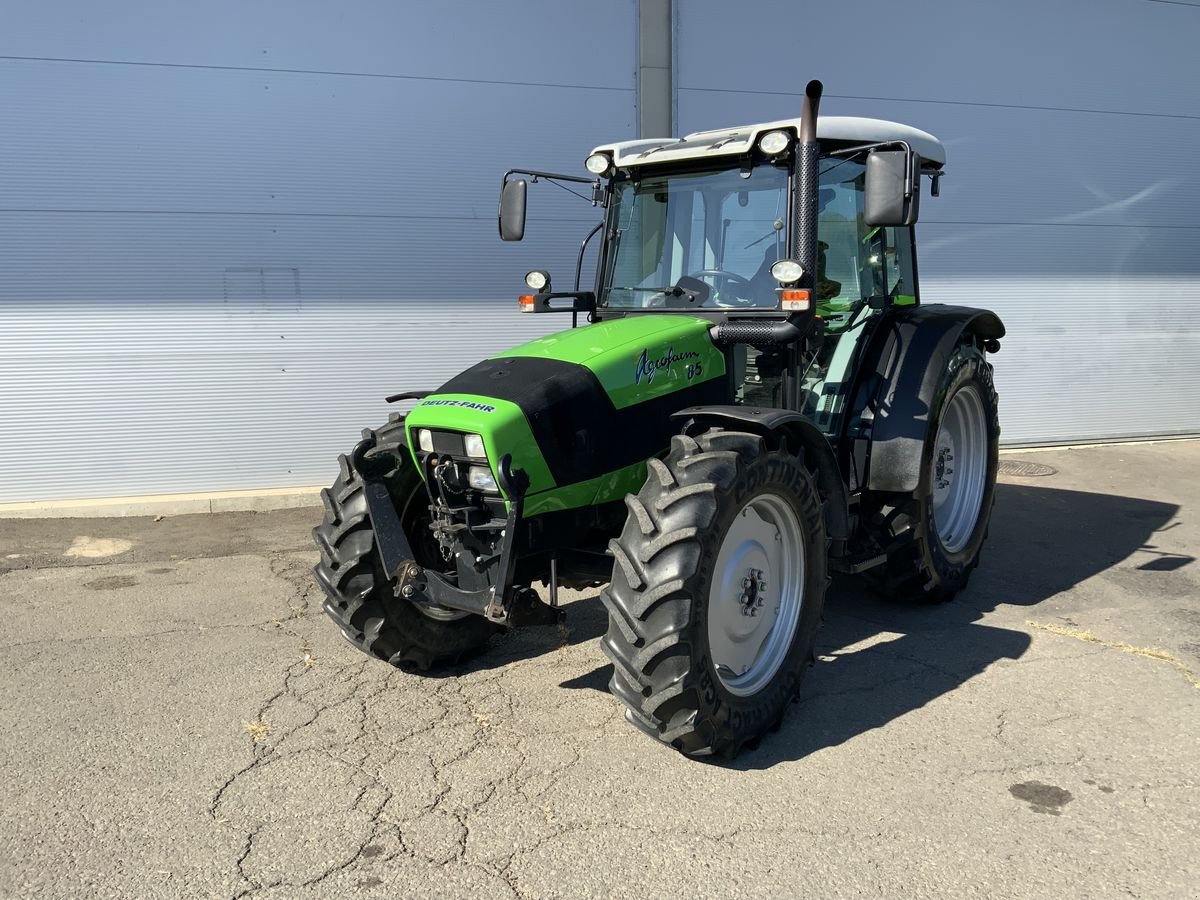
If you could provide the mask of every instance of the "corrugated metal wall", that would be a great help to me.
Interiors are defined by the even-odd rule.
[[[1003,317],[1010,332],[996,361],[1005,443],[1053,442],[1200,433],[1200,173],[1195,162],[1200,139],[1200,6],[1139,0],[1016,0],[1006,3],[946,3],[861,0],[853,4],[742,2],[734,15],[722,0],[681,0],[676,4],[677,114],[680,132],[799,115],[800,92],[808,78],[820,77],[827,87],[822,112],[896,119],[933,132],[947,144],[948,164],[940,199],[924,201],[918,233],[923,300],[991,307]]]
[[[636,2],[609,4],[602,15],[581,0],[419,4],[214,3],[187,5],[74,2],[6,8],[0,50],[0,501],[316,484],[329,479],[333,456],[384,415],[383,393],[436,385],[471,361],[564,321],[520,318],[512,309],[523,271],[537,265],[568,278],[577,242],[596,217],[588,206],[546,184],[532,188],[529,239],[515,246],[497,241],[494,216],[499,175],[513,164],[577,172],[590,145],[635,134]],[[826,80],[825,113],[891,117],[928,129],[946,140],[950,161],[941,199],[925,202],[919,234],[925,300],[991,306],[1011,330],[997,361],[1007,443],[1051,442],[1200,432],[1200,180],[1192,163],[1200,140],[1200,7],[1143,0],[1099,0],[1083,9],[1069,0],[957,5],[866,0],[854,5],[677,0],[675,30],[677,131],[797,115],[800,87],[811,76]]]
[[[527,268],[549,268],[567,284],[579,241],[597,218],[590,206],[546,184],[530,188],[530,228],[524,244],[502,245],[495,233],[499,176],[512,165],[582,173],[582,158],[598,139],[635,136],[636,8],[616,3],[601,17],[583,2],[325,4],[313,2],[154,4],[124,2],[7,6],[0,46],[0,501],[319,484],[331,479],[335,455],[353,444],[360,428],[386,419],[385,393],[437,385],[472,361],[565,323],[561,317],[520,318],[514,302]]]

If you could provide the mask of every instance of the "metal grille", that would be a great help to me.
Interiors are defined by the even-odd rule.
[[[1033,477],[1050,476],[1057,473],[1057,469],[1051,466],[1027,461],[1003,459],[999,463],[998,474],[1026,477]]]

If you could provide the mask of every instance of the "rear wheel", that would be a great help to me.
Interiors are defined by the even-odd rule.
[[[990,520],[998,460],[998,400],[993,385],[992,368],[971,341],[959,346],[950,359],[934,399],[929,431],[924,448],[920,482],[914,494],[873,496],[881,542],[892,547],[885,565],[867,573],[867,579],[883,592],[901,599],[946,601],[966,585],[973,569],[977,567]]]
[[[826,590],[826,538],[821,504],[812,472],[787,448],[768,449],[761,436],[715,429],[697,437],[676,436],[666,460],[650,459],[647,482],[638,495],[627,497],[630,514],[620,538],[609,545],[616,560],[611,584],[600,596],[609,613],[609,627],[601,645],[615,666],[610,688],[627,705],[627,718],[641,729],[686,754],[733,756],[747,743],[778,726],[811,661]]]
[[[332,486],[320,492],[325,509],[324,520],[312,532],[321,555],[313,574],[327,596],[324,608],[350,642],[367,653],[399,667],[426,671],[435,666],[452,664],[482,649],[497,628],[481,617],[437,607],[425,607],[394,596],[376,548],[360,475],[354,472],[346,455],[339,456],[340,474]],[[396,450],[401,463],[385,480],[419,564],[436,571],[440,568],[436,546],[428,529],[428,504],[423,484],[409,458],[402,418],[398,416],[375,433],[378,450]]]

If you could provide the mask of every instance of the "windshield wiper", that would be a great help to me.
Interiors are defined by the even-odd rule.
[[[676,297],[687,295],[693,297],[698,296],[697,292],[676,285],[665,287],[619,287],[615,286],[608,289],[611,291],[618,291],[622,290],[627,291],[658,293]]]
[[[764,235],[760,238],[745,246],[742,250],[748,250],[768,239],[779,234],[782,230],[784,226],[782,220],[776,218],[772,231]]]

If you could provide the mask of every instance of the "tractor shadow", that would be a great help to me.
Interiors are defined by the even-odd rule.
[[[989,538],[971,584],[950,603],[931,606],[896,604],[871,593],[856,578],[837,578],[830,587],[825,626],[818,640],[819,660],[806,681],[798,706],[785,720],[781,731],[729,765],[737,769],[765,769],[779,762],[798,759],[823,748],[836,746],[919,708],[962,685],[997,661],[1019,659],[1032,643],[1027,633],[983,624],[978,620],[1002,606],[1032,608],[1141,551],[1154,553],[1153,534],[1165,528],[1180,508],[1170,503],[1001,482],[997,487]],[[1168,557],[1175,568],[1193,561],[1190,557]]]
[[[1142,551],[1154,558],[1136,568],[1154,571],[1191,565],[1193,558],[1156,552],[1152,535],[1165,528],[1180,508],[1171,504],[1125,497],[1002,483],[998,485],[989,539],[970,585],[950,603],[935,605],[902,604],[880,598],[855,578],[838,576],[830,586],[823,629],[817,643],[818,661],[806,678],[797,706],[788,713],[780,731],[765,738],[757,748],[724,765],[736,769],[762,769],[841,744],[915,710],[952,691],[998,661],[1019,659],[1032,643],[1027,633],[983,624],[978,620],[1002,606],[1031,608]],[[607,690],[610,664],[559,685],[569,689]],[[597,599],[575,604],[586,623],[585,634],[604,633],[604,612]]]
[[[428,677],[449,677],[498,668],[511,663],[543,656],[566,647],[572,647],[594,641],[604,635],[608,625],[607,614],[599,598],[599,588],[581,592],[582,598],[564,601],[566,619],[563,625],[517,627],[493,639],[485,651],[463,662],[460,666],[423,673]],[[595,689],[606,692],[611,667],[607,667],[603,680],[595,680]],[[600,678],[595,672],[587,677]],[[596,653],[603,658],[597,646]]]

